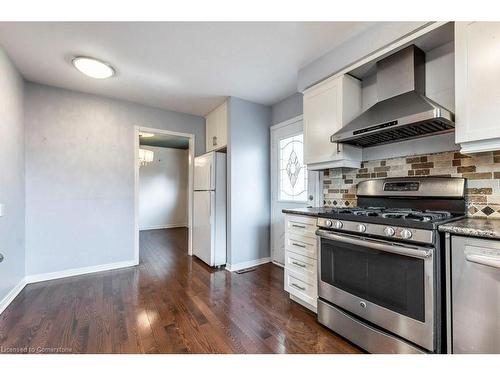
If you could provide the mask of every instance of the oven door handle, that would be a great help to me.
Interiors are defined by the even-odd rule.
[[[340,235],[324,230],[319,229],[315,232],[320,237],[336,241],[369,248],[372,249],[407,256],[423,259],[432,257],[432,249],[423,247],[413,246],[407,246],[389,242],[370,239],[360,238],[348,235]]]

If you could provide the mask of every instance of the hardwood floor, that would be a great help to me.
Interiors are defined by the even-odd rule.
[[[359,353],[358,349],[317,323],[314,314],[290,300],[287,293],[283,291],[283,270],[272,264],[261,265],[256,271],[238,275],[224,270],[213,270],[197,259],[186,254],[187,229],[175,229],[144,231],[140,237],[141,261],[139,266],[119,270],[103,272],[28,285],[16,298],[0,317],[0,352],[15,352],[130,353]]]

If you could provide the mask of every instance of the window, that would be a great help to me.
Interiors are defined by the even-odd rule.
[[[281,139],[279,143],[279,158],[280,162],[279,183],[279,201],[288,201],[307,202],[307,168],[304,164],[303,147],[303,134],[299,134],[288,138]]]

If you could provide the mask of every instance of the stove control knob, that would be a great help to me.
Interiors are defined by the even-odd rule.
[[[358,232],[361,232],[362,233],[366,231],[366,226],[363,224],[358,224],[357,227]]]
[[[326,220],[325,219],[324,224],[326,227],[331,227],[333,224],[331,220]]]
[[[386,227],[384,230],[385,235],[390,236],[394,236],[395,232],[394,228],[390,227]]]
[[[336,220],[334,223],[335,228],[337,229],[341,229],[343,227],[343,223],[340,221]]]
[[[403,229],[400,234],[403,239],[410,239],[412,237],[412,233],[411,231],[407,229]]]

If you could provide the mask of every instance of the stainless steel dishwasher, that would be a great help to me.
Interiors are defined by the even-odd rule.
[[[452,349],[453,353],[500,353],[500,241],[456,236],[452,236],[451,245],[451,281]]]

